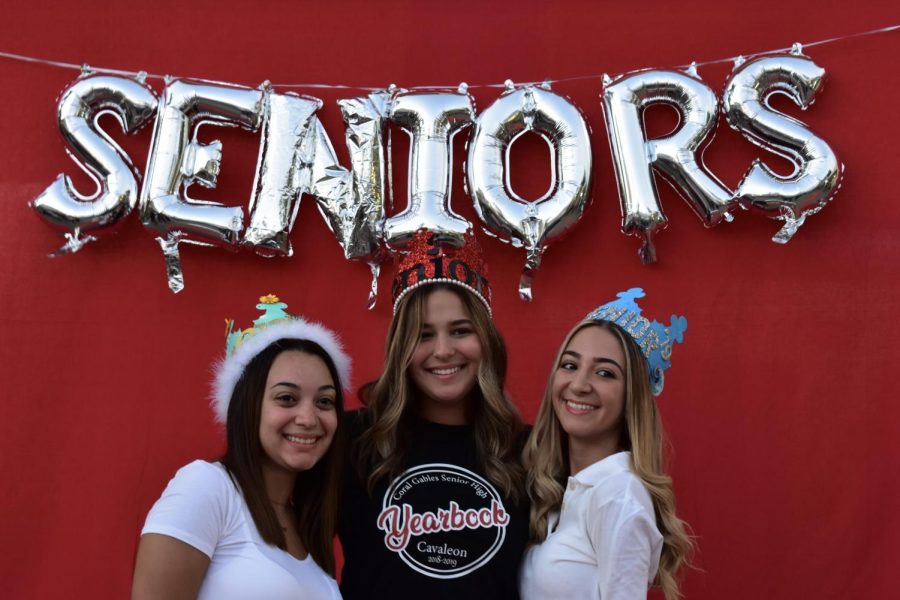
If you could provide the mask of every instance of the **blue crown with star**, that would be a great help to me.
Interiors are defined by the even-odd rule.
[[[687,328],[686,317],[673,315],[668,326],[656,321],[651,321],[641,315],[642,310],[635,300],[646,296],[642,288],[633,288],[617,294],[617,299],[602,305],[590,312],[584,319],[592,321],[608,321],[621,327],[637,344],[648,362],[650,386],[654,396],[658,396],[662,391],[664,383],[664,371],[671,366],[671,356],[674,343],[683,343],[683,335]]]

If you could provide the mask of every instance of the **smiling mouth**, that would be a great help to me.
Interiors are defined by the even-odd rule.
[[[567,400],[566,399],[565,405],[572,410],[582,412],[590,412],[598,409],[599,407]]]
[[[460,366],[451,367],[437,368],[427,369],[428,372],[432,374],[440,377],[444,377],[453,375],[460,371],[463,368]]]
[[[294,444],[309,446],[314,445],[317,441],[319,437],[303,437],[286,434],[283,437],[288,441]]]

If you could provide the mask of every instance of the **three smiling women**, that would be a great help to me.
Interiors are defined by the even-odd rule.
[[[463,248],[438,244],[431,235],[420,233],[402,263],[394,287],[394,316],[387,335],[383,373],[359,391],[366,408],[342,418],[343,388],[349,385],[349,362],[331,332],[286,315],[278,301],[259,304],[266,312],[248,332],[235,332],[244,349],[230,348],[215,381],[219,416],[226,424],[228,450],[219,463],[193,462],[178,473],[147,518],[135,571],[133,598],[336,598],[331,537],[337,531],[345,560],[340,590],[345,598],[533,598],[645,598],[649,585],[660,585],[668,600],[678,596],[676,576],[692,544],[675,512],[671,482],[662,469],[660,422],[651,393],[659,393],[674,343],[680,341],[687,322],[676,317],[668,327],[644,319],[635,301],[643,292],[633,289],[593,312],[569,333],[555,362],[534,429],[528,434],[504,388],[507,362],[506,347],[491,318],[489,287],[481,258],[471,238]]]

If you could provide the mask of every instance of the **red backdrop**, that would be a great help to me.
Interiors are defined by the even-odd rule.
[[[677,348],[660,405],[673,450],[671,463],[680,511],[698,536],[697,568],[685,575],[685,596],[698,599],[895,598],[892,570],[900,560],[896,426],[897,312],[900,211],[896,204],[897,32],[810,48],[807,53],[829,73],[829,84],[814,106],[804,114],[782,98],[776,105],[806,122],[834,148],[847,167],[838,197],[783,247],[769,241],[779,225],[760,216],[740,212],[734,222],[707,231],[671,188],[659,186],[670,227],[657,237],[658,264],[643,267],[637,258],[638,240],[620,234],[617,195],[600,104],[600,77],[555,84],[581,108],[591,126],[595,168],[592,202],[577,228],[547,251],[530,305],[516,297],[523,251],[485,238],[494,289],[496,319],[511,349],[509,389],[527,421],[532,421],[556,347],[571,324],[591,308],[629,286],[646,288],[645,314],[665,318],[674,311],[690,319],[685,343]],[[215,248],[182,247],[186,289],[176,296],[167,289],[160,247],[132,213],[117,231],[73,256],[46,258],[63,240],[25,206],[63,170],[85,191],[87,180],[67,158],[55,126],[55,100],[76,72],[0,58],[0,201],[0,308],[4,321],[0,431],[2,467],[0,588],[8,598],[84,597],[123,598],[129,590],[134,554],[144,515],[176,468],[196,457],[215,457],[224,443],[207,406],[210,364],[223,347],[223,318],[252,319],[257,295],[275,291],[296,310],[337,328],[356,361],[357,384],[378,375],[390,309],[384,293],[374,311],[364,308],[370,275],[365,265],[346,261],[309,198],[304,198],[292,236],[296,256],[274,260]],[[315,82],[378,86],[470,83],[480,111],[500,93],[476,84],[596,75],[727,57],[868,30],[897,22],[895,3],[767,2],[762,6],[704,1],[693,7],[669,2],[361,3],[270,2],[266,8],[235,2],[162,2],[119,9],[104,2],[68,2],[50,10],[28,2],[6,10],[0,25],[0,50],[93,65],[251,84]],[[203,136],[225,141],[220,185],[203,197],[247,206],[259,135],[210,127]],[[788,164],[760,150],[721,123],[705,162],[732,189],[756,156],[785,173]],[[526,197],[538,197],[550,180],[544,147],[526,139],[513,152],[513,186]],[[344,164],[349,166],[337,100],[359,91],[304,89],[326,101],[320,115]],[[477,219],[462,188],[463,136],[458,137],[453,168],[453,207],[473,221]],[[150,131],[131,136],[114,133],[139,166],[145,165]],[[394,178],[402,209],[407,142],[395,135]],[[720,94],[731,65],[702,66],[700,75]],[[676,119],[663,107],[648,114],[650,132],[664,133]]]

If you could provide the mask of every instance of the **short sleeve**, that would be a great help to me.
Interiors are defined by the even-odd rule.
[[[199,550],[211,558],[218,542],[230,525],[233,500],[236,490],[232,482],[223,468],[204,461],[195,461],[179,469],[149,513],[142,531],[142,535],[150,533],[167,535],[186,543]]]
[[[645,600],[650,583],[655,576],[658,566],[662,537],[656,526],[654,516],[632,498],[626,497],[608,502],[597,509],[588,521],[589,535],[596,555],[599,572],[598,584],[599,597],[605,600]]]

